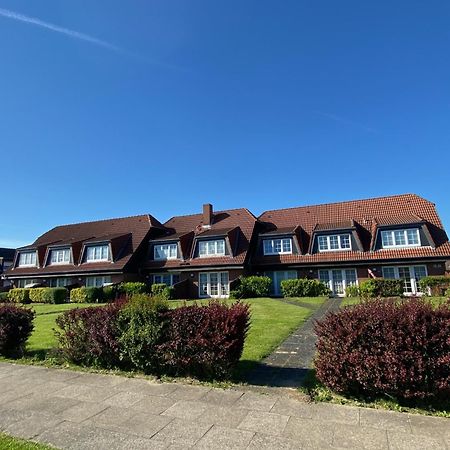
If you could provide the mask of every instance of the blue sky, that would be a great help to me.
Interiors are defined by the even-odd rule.
[[[289,1],[239,0],[213,1],[118,1],[48,0],[44,1],[0,0],[0,161],[3,198],[0,216],[0,246],[24,245],[57,224],[149,213],[163,221],[174,215],[200,212],[202,203],[211,202],[217,210],[245,206],[258,215],[262,210],[410,192],[414,192],[435,202],[445,225],[450,228],[449,179],[450,155],[450,3],[446,1]]]

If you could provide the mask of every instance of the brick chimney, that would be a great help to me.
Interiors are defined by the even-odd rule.
[[[208,203],[203,205],[203,227],[208,227],[208,228],[212,225],[213,217],[213,207],[212,205]]]

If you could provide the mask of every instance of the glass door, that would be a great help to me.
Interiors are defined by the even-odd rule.
[[[345,293],[344,290],[344,282],[343,277],[342,270],[332,270],[333,289],[333,293],[336,295],[342,295]]]
[[[224,298],[228,297],[229,293],[229,279],[228,272],[209,272],[205,273],[199,273],[199,297],[203,297]]]

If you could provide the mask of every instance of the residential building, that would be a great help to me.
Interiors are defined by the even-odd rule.
[[[9,248],[0,248],[0,288],[5,287],[5,288],[9,286],[9,282],[4,279],[3,280],[3,275],[6,270],[13,264],[15,249]]]
[[[164,235],[149,240],[147,258],[143,266],[145,272],[150,283],[165,283],[169,285],[175,285],[177,298],[204,298],[211,297],[224,298],[228,297],[230,288],[238,277],[246,273],[248,265],[249,252],[256,223],[256,217],[245,208],[214,212],[212,205],[206,203],[203,207],[203,213],[184,216],[175,216],[163,224],[167,231]]]
[[[147,214],[138,216],[112,219],[59,226],[43,234],[32,244],[16,250],[12,266],[6,272],[6,277],[17,287],[40,285],[53,287],[64,286],[102,286],[106,284],[140,279],[140,262],[145,251],[145,247],[149,237],[163,232],[163,227],[155,218]]]
[[[407,194],[387,197],[267,211],[257,218],[260,226],[251,261],[252,271],[269,276],[273,279],[274,295],[281,295],[280,284],[283,279],[302,277],[317,278],[326,283],[335,295],[344,295],[346,287],[372,277],[404,279],[404,292],[409,295],[418,294],[420,290],[418,280],[427,275],[445,275],[446,263],[450,258],[450,245],[434,204],[414,194]]]

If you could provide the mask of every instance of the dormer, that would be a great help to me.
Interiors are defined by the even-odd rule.
[[[196,234],[194,240],[192,258],[210,258],[225,256],[236,256],[238,242],[240,231],[239,227],[232,227],[234,228],[222,229],[207,229],[204,231]]]
[[[364,251],[357,230],[357,224],[353,219],[344,221],[332,223],[320,223],[316,224],[313,230],[310,246],[310,253],[334,252],[355,251]]]
[[[65,245],[63,246],[49,246],[47,250],[46,265],[64,265],[73,264],[73,259],[72,250],[71,246]]]
[[[38,252],[36,248],[24,248],[18,250],[16,256],[15,267],[26,268],[34,267],[38,267]]]
[[[301,254],[301,241],[299,238],[301,231],[300,227],[295,226],[280,228],[269,227],[267,230],[260,233],[258,237],[257,252],[259,255],[266,256],[272,256],[296,254]]]

